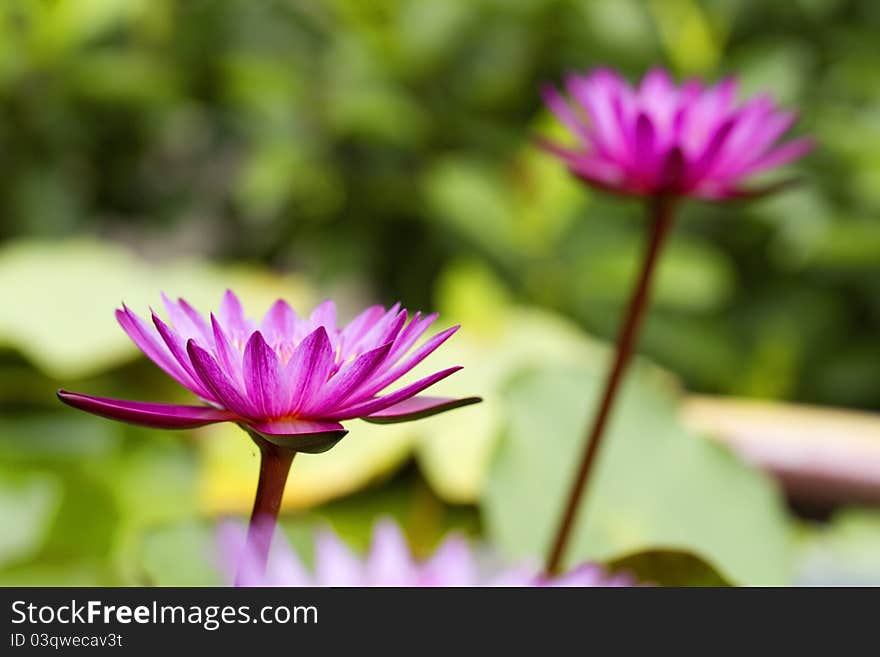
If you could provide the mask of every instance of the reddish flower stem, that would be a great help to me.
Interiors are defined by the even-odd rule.
[[[296,452],[273,444],[255,433],[247,431],[259,448],[261,457],[259,479],[252,512],[248,529],[246,554],[255,560],[250,564],[257,568],[259,573],[265,573],[271,542],[289,472]],[[241,581],[243,573],[239,572],[237,584]]]
[[[607,379],[600,405],[586,438],[584,453],[574,481],[546,563],[546,572],[552,575],[558,572],[562,563],[581,501],[590,478],[606,425],[612,410],[620,384],[635,347],[650,294],[651,285],[661,250],[673,221],[675,199],[658,197],[651,200],[648,207],[650,217],[649,238],[640,275],[631,297],[617,338],[615,358]]]

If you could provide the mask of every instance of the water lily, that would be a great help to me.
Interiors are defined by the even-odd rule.
[[[459,327],[451,327],[417,344],[438,316],[415,313],[412,317],[397,304],[388,309],[377,305],[368,308],[343,327],[338,324],[334,302],[323,301],[308,317],[300,317],[284,300],[278,300],[258,323],[247,317],[237,296],[227,290],[217,314],[202,315],[183,299],[173,301],[163,295],[168,322],[152,311],[151,324],[125,306],[115,312],[119,324],[145,355],[203,402],[197,405],[180,405],[104,398],[61,390],[57,394],[63,402],[78,409],[120,421],[164,429],[192,428],[218,422],[235,422],[245,429],[261,450],[261,468],[253,516],[277,516],[290,466],[296,452],[321,452],[329,449],[348,433],[341,423],[356,418],[382,423],[410,421],[480,401],[478,397],[456,399],[418,394],[461,368],[457,366],[441,370],[391,392],[385,390],[409,372],[447,340]]]
[[[796,120],[796,113],[779,110],[771,97],[765,94],[738,104],[736,78],[728,78],[711,87],[695,79],[676,86],[666,71],[657,68],[647,73],[636,88],[614,71],[600,68],[585,75],[573,74],[566,79],[567,98],[550,86],[543,91],[548,107],[572,134],[575,142],[571,147],[542,139],[541,146],[562,160],[569,170],[589,185],[608,191],[644,199],[649,217],[648,241],[639,276],[634,287],[616,341],[615,356],[599,405],[586,437],[584,452],[567,500],[547,560],[547,572],[556,572],[560,567],[617,393],[637,341],[659,257],[671,228],[678,202],[685,198],[720,200],[755,196],[780,188],[785,181],[747,188],[746,180],[804,156],[813,146],[807,137],[779,142]]]
[[[613,70],[599,69],[585,75],[573,74],[566,79],[567,99],[553,87],[544,88],[544,96],[548,106],[575,138],[575,145],[570,147],[544,141],[546,148],[561,158],[573,173],[593,185],[628,195],[646,196],[667,195],[689,196],[712,200],[753,195],[761,190],[743,187],[743,180],[801,157],[813,147],[810,139],[800,138],[780,144],[779,140],[798,118],[794,112],[779,110],[770,95],[759,95],[741,104],[737,103],[737,79],[730,77],[709,88],[696,79],[677,86],[665,71],[657,69],[648,72],[636,89]]]
[[[219,530],[220,565],[230,580],[238,573],[237,585],[242,586],[296,586],[372,587],[383,586],[406,587],[536,586],[635,586],[635,580],[627,573],[610,574],[597,564],[584,564],[559,577],[545,578],[536,568],[524,566],[504,569],[474,549],[466,538],[457,534],[448,535],[430,557],[420,561],[414,557],[399,526],[389,519],[383,519],[374,524],[370,548],[364,557],[358,556],[329,529],[316,532],[314,547],[314,570],[306,568],[296,553],[280,535],[274,538],[267,568],[261,568],[259,555],[253,554],[244,538],[243,528],[237,523],[227,522]],[[269,523],[260,523],[262,528],[269,527]]]

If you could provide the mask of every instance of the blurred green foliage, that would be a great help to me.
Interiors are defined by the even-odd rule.
[[[139,310],[158,302],[158,290],[187,295],[208,310],[226,284],[244,290],[258,313],[276,293],[306,305],[328,290],[350,311],[373,299],[444,311],[446,320],[466,326],[443,357],[468,365],[448,391],[487,396],[486,404],[400,429],[366,433],[364,441],[301,464],[304,484],[291,492],[291,507],[322,506],[284,520],[296,545],[309,549],[308,528],[317,518],[332,523],[357,545],[382,509],[404,519],[417,550],[426,551],[450,525],[489,535],[509,554],[535,553],[549,509],[520,528],[510,482],[511,453],[538,449],[522,438],[523,428],[570,395],[570,407],[551,411],[568,434],[539,438],[570,446],[592,383],[548,395],[543,389],[601,367],[604,350],[585,334],[610,337],[637,263],[644,225],[639,205],[583,189],[530,140],[558,129],[540,104],[539,87],[574,69],[610,64],[632,77],[659,63],[681,76],[740,74],[745,94],[767,89],[803,116],[797,130],[815,136],[819,148],[796,168],[802,184],[775,197],[744,205],[686,204],[664,259],[641,350],[692,390],[880,409],[880,55],[880,5],[872,0],[615,0],[9,0],[0,5],[0,338],[0,580],[4,583],[206,583],[217,577],[204,557],[215,514],[245,509],[255,462],[249,444],[208,430],[177,435],[119,426],[59,408],[51,393],[60,385],[113,395],[168,400],[186,397],[135,352],[113,321],[112,310],[123,299]],[[736,581],[822,580],[795,568],[791,550],[814,545],[815,532],[791,547],[783,507],[766,479],[676,428],[668,390],[650,389],[641,407],[661,406],[666,439],[688,457],[665,460],[639,494],[688,507],[647,525],[612,485],[608,512],[639,535],[618,541],[596,515],[579,556],[651,547],[691,548]],[[821,535],[831,557],[846,560],[848,539],[867,546],[876,534],[838,522]],[[561,455],[538,450],[525,477],[547,477]],[[756,522],[772,549],[727,534]],[[695,501],[667,484],[693,474]],[[413,454],[421,472],[387,480]],[[751,504],[727,504],[740,492]],[[331,502],[372,483],[369,491]]]
[[[388,297],[428,306],[432,278],[462,252],[489,261],[522,300],[560,310],[599,335],[609,335],[637,256],[642,224],[638,206],[581,190],[550,157],[535,151],[529,140],[550,125],[537,90],[570,70],[608,63],[635,77],[651,65],[665,64],[681,75],[741,75],[745,92],[768,90],[803,114],[801,130],[816,135],[820,148],[800,167],[804,185],[765,202],[731,207],[689,205],[672,242],[643,349],[702,390],[880,408],[880,370],[874,337],[880,324],[880,293],[873,274],[880,259],[880,120],[880,70],[875,43],[880,11],[873,1],[805,0],[781,4],[742,0],[668,0],[604,2],[593,0],[373,0],[368,2],[121,0],[13,0],[0,9],[0,229],[4,237],[100,234],[131,242],[147,253],[194,253],[301,269],[323,282],[355,277]]]

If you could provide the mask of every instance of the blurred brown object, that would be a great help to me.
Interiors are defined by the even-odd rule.
[[[810,504],[833,505],[844,503],[880,503],[880,414],[810,406],[704,396],[686,396],[682,407],[683,419],[691,429],[724,443],[745,460],[775,475],[793,501]]]

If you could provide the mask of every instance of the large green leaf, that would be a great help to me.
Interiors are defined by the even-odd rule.
[[[686,432],[676,419],[676,398],[667,380],[642,367],[630,373],[609,427],[568,551],[568,566],[586,559],[607,560],[648,547],[692,551],[717,565],[723,575],[737,584],[782,584],[789,578],[789,533],[780,496],[765,476],[743,464],[722,448]],[[510,385],[507,402],[508,424],[488,481],[483,504],[489,534],[509,555],[536,557],[546,553],[583,448],[583,436],[589,412],[594,406],[602,378],[594,371],[555,368],[525,373]]]
[[[64,242],[21,241],[8,244],[0,250],[0,325],[0,344],[15,348],[50,376],[66,379],[91,375],[134,358],[138,351],[116,322],[113,313],[124,301],[139,313],[145,312],[148,305],[161,309],[160,290],[172,296],[183,296],[201,309],[216,308],[225,289],[230,286],[240,293],[250,312],[262,312],[280,295],[299,305],[311,297],[301,280],[268,275],[263,271],[244,268],[221,268],[202,261],[176,259],[154,264],[139,258],[121,246],[93,241],[81,240]]]
[[[693,553],[673,550],[648,550],[620,557],[607,565],[611,572],[629,572],[640,582],[650,585],[700,587],[726,587],[731,585],[714,567]]]
[[[30,553],[42,543],[58,508],[60,494],[58,482],[50,475],[28,475],[23,477],[0,471],[0,525],[4,528],[0,535],[0,566]]]

